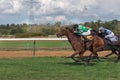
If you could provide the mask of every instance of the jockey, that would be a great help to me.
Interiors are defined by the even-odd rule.
[[[73,24],[73,29],[75,34],[79,36],[80,35],[84,38],[85,42],[86,42],[90,41],[87,39],[87,35],[90,35],[91,33],[90,29],[91,30],[90,26],[89,28],[85,26],[75,24],[74,26]]]
[[[100,27],[99,30],[99,32],[105,34],[105,38],[110,40],[111,41],[117,41],[117,39],[113,32],[110,30],[103,27]]]

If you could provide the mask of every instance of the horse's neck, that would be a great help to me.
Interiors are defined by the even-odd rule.
[[[72,44],[73,38],[75,36],[71,35],[66,36],[68,37],[69,42],[71,42]]]
[[[68,33],[68,35],[66,35],[68,39],[69,42],[72,43],[76,40],[78,40],[78,38],[75,34],[71,33]]]

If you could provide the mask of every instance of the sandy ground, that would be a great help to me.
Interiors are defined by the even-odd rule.
[[[34,55],[33,51],[0,51],[0,58],[4,58],[13,57],[33,57],[33,53]],[[39,57],[48,56],[66,56],[66,57],[71,55],[73,52],[74,51],[65,50],[67,51],[63,50],[65,51],[52,51],[40,50],[42,51],[37,51],[35,52],[35,56]],[[101,56],[105,56],[107,54],[111,53],[111,51],[101,51],[103,52],[99,52],[98,55]],[[84,55],[85,56],[89,55],[91,53],[88,51],[86,51]]]

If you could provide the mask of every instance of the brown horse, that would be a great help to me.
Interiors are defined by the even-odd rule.
[[[103,47],[104,43],[103,38],[102,40],[99,36],[95,35],[93,36],[93,40],[89,41],[90,42],[84,43],[84,40],[81,38],[82,36],[79,37],[77,36],[66,27],[64,27],[60,29],[62,30],[56,34],[58,35],[56,36],[60,37],[65,35],[68,39],[68,40],[70,43],[74,51],[74,52],[71,56],[71,57],[74,61],[78,61],[75,59],[75,57],[78,53],[80,56],[80,58],[83,62],[83,55],[86,50],[90,50],[94,56],[98,57],[97,52],[97,51]],[[92,59],[91,55],[90,58],[86,61],[88,62]],[[86,48],[85,49],[85,44],[86,44]]]
[[[57,37],[60,37],[65,35],[68,39],[68,40],[72,47],[74,51],[74,52],[71,56],[72,59],[77,62],[77,60],[75,58],[76,55],[79,54],[82,60],[82,56],[85,50],[84,47],[84,41],[80,38],[79,38],[74,34],[66,27],[63,27],[60,32],[57,33]]]
[[[103,58],[107,58],[107,57],[112,55],[115,54],[118,56],[117,60],[114,62],[118,62],[120,58],[120,34],[117,35],[118,41],[113,42],[108,39],[104,38],[105,36],[105,34],[101,33],[97,33],[99,32],[95,30],[91,30],[91,34],[95,34],[99,36],[103,39],[105,43],[103,49],[102,47],[102,51],[105,50],[109,50],[113,51],[109,54],[104,56],[106,57]]]

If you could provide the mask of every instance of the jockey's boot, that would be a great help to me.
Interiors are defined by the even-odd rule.
[[[85,44],[86,43],[90,41],[86,38],[88,37],[83,35],[82,36],[84,39]]]

